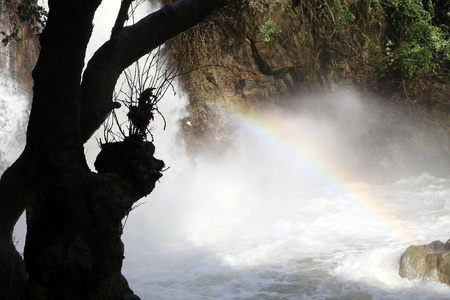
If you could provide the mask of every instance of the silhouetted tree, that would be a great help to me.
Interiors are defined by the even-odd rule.
[[[116,105],[112,102],[115,83],[122,71],[142,56],[184,31],[194,26],[225,4],[223,0],[180,0],[145,17],[134,25],[124,26],[132,0],[123,0],[110,40],[98,49],[83,72],[86,48],[91,35],[94,15],[101,0],[49,0],[49,10],[47,22],[40,37],[41,50],[33,75],[34,83],[32,108],[28,125],[26,147],[20,157],[2,176],[0,186],[0,299],[139,299],[129,287],[121,272],[123,256],[123,245],[120,239],[122,227],[120,222],[136,201],[150,193],[161,174],[163,163],[153,157],[154,145],[143,139],[133,143],[118,142],[105,146],[96,161],[97,173],[91,172],[86,163],[83,145],[102,123]],[[24,253],[25,269],[20,255],[16,252],[12,240],[13,227],[25,208],[27,218],[27,235]]]

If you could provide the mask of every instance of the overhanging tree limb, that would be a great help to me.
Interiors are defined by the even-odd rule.
[[[87,44],[91,36],[93,16],[101,0],[49,0],[49,19],[40,40],[42,46],[38,62],[33,72],[34,84],[33,104],[27,134],[27,145],[20,159],[3,177],[0,187],[3,206],[9,210],[2,214],[8,221],[1,229],[1,241],[11,249],[11,235],[12,229],[25,204],[27,208],[27,237],[24,256],[29,278],[22,300],[47,299],[139,299],[131,290],[121,272],[123,256],[123,245],[120,239],[122,218],[126,215],[134,202],[151,192],[160,176],[163,163],[153,157],[154,147],[148,142],[130,145],[115,144],[116,148],[106,149],[96,166],[98,173],[91,172],[86,164],[82,144],[101,124],[113,107],[111,98],[119,74],[133,62],[171,38],[197,24],[223,4],[221,0],[181,0],[145,18],[135,25],[119,29],[117,39],[107,42],[94,56],[81,79]],[[22,260],[17,256],[18,271],[24,273]],[[20,293],[25,275],[22,276],[15,293]]]
[[[180,0],[175,3],[168,5],[144,18],[134,25],[123,28],[119,37],[114,41],[108,41],[96,52],[90,61],[84,73],[81,90],[81,124],[82,138],[85,142],[99,127],[114,107],[112,96],[116,82],[122,71],[145,54],[160,46],[170,39],[200,23],[213,12],[226,4],[225,0]]]
[[[123,27],[125,23],[128,18],[128,11],[133,0],[124,0],[121,2],[121,6],[113,28],[112,30],[111,39],[113,41],[117,40]]]

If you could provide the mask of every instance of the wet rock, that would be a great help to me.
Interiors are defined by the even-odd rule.
[[[444,283],[450,286],[450,239],[445,244],[440,241],[435,241],[427,245],[411,246],[407,248],[405,252],[401,255],[399,273],[401,277],[411,279],[427,279]]]

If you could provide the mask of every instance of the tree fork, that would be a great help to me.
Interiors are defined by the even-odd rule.
[[[50,9],[47,24],[40,38],[41,50],[36,67],[33,72],[34,84],[33,103],[27,133],[27,144],[21,158],[5,172],[0,183],[1,200],[6,222],[1,229],[1,242],[12,250],[12,234],[13,226],[21,214],[25,203],[27,216],[27,237],[24,254],[26,267],[29,275],[21,300],[53,299],[139,299],[131,290],[121,272],[123,257],[123,245],[120,239],[122,231],[121,221],[136,201],[151,192],[164,164],[153,157],[154,147],[148,142],[117,144],[104,147],[96,163],[99,175],[89,170],[84,156],[83,143],[100,125],[112,108],[112,93],[119,74],[134,61],[171,38],[200,22],[215,10],[225,4],[222,0],[181,0],[145,18],[135,25],[121,29],[116,43],[107,42],[90,61],[80,86],[86,48],[91,35],[93,16],[101,0],[79,0],[65,1],[49,0]],[[8,299],[16,299],[22,288],[26,276],[20,256],[16,255],[11,265],[17,268],[20,279],[15,281],[15,294]],[[97,116],[91,123],[90,114]]]
[[[226,0],[180,0],[172,4],[166,5],[161,9],[149,15],[133,25],[125,27],[121,30],[120,35],[113,41],[108,41],[97,51],[89,62],[83,76],[81,91],[82,95],[81,114],[82,137],[84,141],[88,140],[96,130],[104,121],[116,104],[111,101],[115,85],[120,74],[136,60],[155,49],[174,37],[202,22],[206,18],[215,11],[227,4]]]

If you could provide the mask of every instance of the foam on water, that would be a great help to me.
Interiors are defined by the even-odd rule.
[[[178,135],[179,122],[186,113],[184,96],[164,98],[160,108],[169,123],[167,131],[162,131],[162,124],[158,124],[154,133],[157,150],[156,156],[162,159],[171,167],[149,197],[141,201],[142,205],[133,210],[126,222],[124,238],[126,253],[123,271],[133,289],[143,299],[403,299],[450,299],[450,288],[442,284],[432,282],[403,280],[398,274],[398,259],[408,244],[425,244],[437,239],[445,241],[449,238],[450,178],[435,178],[428,174],[404,179],[390,184],[378,185],[330,180],[322,170],[275,142],[268,143],[259,137],[243,123],[235,144],[221,157],[199,156],[194,162],[188,159]],[[338,134],[333,126],[295,113],[277,115],[293,132],[315,128],[309,143],[333,146],[345,153],[345,145],[339,143],[341,137],[327,133]],[[109,26],[103,33],[103,39],[94,36],[94,49],[109,35],[114,19],[110,7],[103,7],[99,14]],[[94,140],[87,147],[89,158],[97,151]],[[336,99],[354,104],[352,109],[358,109],[358,101],[353,98]],[[363,191],[367,201],[365,206],[355,191]],[[379,209],[374,210],[371,201],[377,201]],[[347,118],[354,113],[343,112],[342,117]],[[347,121],[357,124],[358,120]]]
[[[125,227],[126,258],[124,272],[135,291],[145,299],[449,299],[450,288],[442,284],[423,281],[408,281],[398,276],[398,262],[401,254],[409,244],[425,244],[437,239],[446,241],[450,233],[448,224],[450,180],[425,174],[384,185],[373,185],[361,183],[348,183],[349,187],[344,187],[315,174],[311,167],[296,163],[296,155],[259,139],[244,129],[233,147],[220,158],[200,157],[193,163],[177,154],[180,165],[171,163],[171,152],[163,143],[159,143],[159,134],[155,134],[159,156],[171,166],[150,196],[144,200],[145,204],[132,211]],[[389,218],[389,232],[381,218],[355,200],[353,192],[363,187],[368,198],[383,202],[383,211],[395,215],[396,219]],[[177,126],[177,115],[166,118],[175,122],[168,127]],[[178,105],[172,99],[165,99],[164,105]],[[177,144],[175,135],[170,148]],[[291,124],[304,124],[291,119]]]

